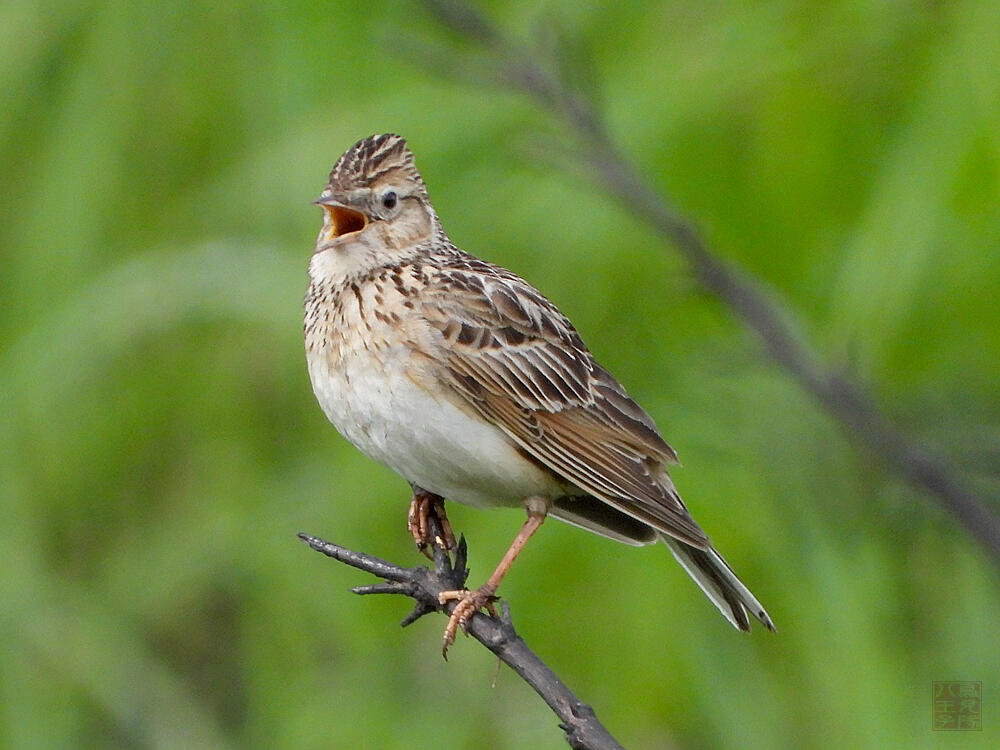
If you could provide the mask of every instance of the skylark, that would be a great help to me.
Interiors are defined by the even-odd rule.
[[[748,613],[773,630],[771,618],[718,552],[685,507],[665,467],[677,458],[650,418],[609,372],[597,363],[568,319],[536,289],[508,270],[476,258],[455,247],[446,235],[403,138],[385,133],[361,140],[338,159],[318,203],[324,210],[324,220],[309,267],[310,282],[305,301],[305,341],[311,385],[324,412],[340,433],[369,457],[399,473],[414,488],[408,524],[419,544],[427,543],[427,513],[447,499],[479,507],[523,507],[528,517],[497,569],[480,589],[445,592],[440,601],[457,600],[444,635],[444,651],[477,610],[492,607],[498,585],[520,550],[548,515],[621,542],[639,546],[661,540],[727,619],[740,630],[750,630]]]

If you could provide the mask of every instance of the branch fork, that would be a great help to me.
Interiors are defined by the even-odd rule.
[[[579,750],[624,750],[598,720],[592,708],[580,700],[530,648],[516,632],[507,603],[502,601],[499,616],[492,617],[480,612],[474,613],[467,622],[466,633],[478,641],[510,667],[535,690],[559,718],[568,745]],[[464,589],[469,572],[467,568],[467,545],[463,535],[454,549],[454,558],[438,544],[432,544],[434,567],[403,567],[366,553],[356,551],[305,533],[300,533],[298,537],[313,549],[350,566],[377,576],[382,582],[352,587],[352,592],[360,595],[383,594],[400,594],[414,599],[414,607],[400,623],[404,628],[425,615],[439,611],[449,615],[458,604],[456,600],[440,601],[441,593]],[[435,540],[442,535],[436,514],[432,513],[429,520]]]

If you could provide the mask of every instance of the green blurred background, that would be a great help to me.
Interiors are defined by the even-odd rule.
[[[326,422],[311,394],[301,344],[301,300],[320,213],[311,205],[336,157],[361,136],[391,130],[407,136],[444,224],[458,245],[525,275],[570,315],[595,353],[655,418],[685,464],[674,475],[692,511],[774,617],[780,632],[735,633],[661,547],[632,549],[550,522],[528,548],[502,588],[521,633],[629,748],[1000,747],[1000,594],[995,563],[935,504],[894,477],[764,356],[756,339],[699,287],[663,240],[582,180],[523,149],[539,131],[558,138],[561,125],[520,96],[448,82],[398,50],[404,42],[451,43],[419,6],[408,3],[6,2],[0,9],[0,500],[0,745],[13,748],[564,748],[551,712],[512,674],[475,643],[460,638],[447,664],[439,656],[441,616],[399,630],[407,600],[349,595],[366,577],[311,552],[294,537],[302,529],[407,565],[419,563],[405,526],[407,484],[354,451]],[[492,3],[486,8],[506,30],[528,40],[539,23],[562,26],[600,88],[610,131],[645,175],[698,222],[713,249],[743,264],[786,298],[828,364],[854,373],[908,432],[940,450],[956,471],[995,506],[1000,486],[1000,13],[994,0],[837,2]],[[470,539],[473,583],[487,575],[523,519],[515,512],[486,513],[451,505],[452,520]],[[932,680],[981,680],[984,691],[982,732],[932,732]]]

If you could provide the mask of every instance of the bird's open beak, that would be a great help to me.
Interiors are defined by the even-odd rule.
[[[312,202],[322,207],[327,213],[330,219],[330,231],[327,239],[331,240],[349,234],[361,231],[367,224],[367,218],[363,213],[347,207],[338,202],[333,197],[324,197]]]

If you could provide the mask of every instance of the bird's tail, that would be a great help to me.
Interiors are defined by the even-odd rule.
[[[719,553],[712,547],[705,549],[692,546],[666,535],[661,536],[677,560],[728,620],[737,628],[744,631],[750,631],[749,612],[772,632],[776,629],[771,619],[760,603],[736,575]]]

